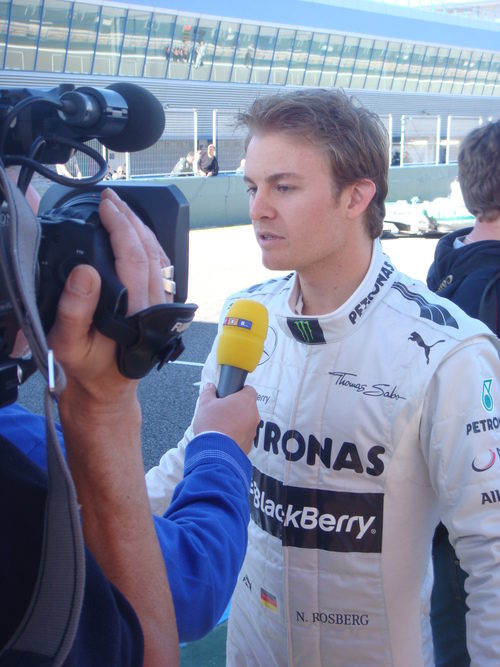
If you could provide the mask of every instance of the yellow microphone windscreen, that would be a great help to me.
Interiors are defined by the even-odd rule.
[[[251,372],[255,369],[262,355],[268,327],[268,313],[266,307],[260,303],[252,300],[243,299],[235,302],[228,311],[225,317],[217,349],[217,358],[218,364],[231,366]]]

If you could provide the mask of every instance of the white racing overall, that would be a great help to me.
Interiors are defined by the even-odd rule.
[[[337,667],[420,667],[434,665],[428,613],[431,584],[430,559],[432,535],[440,517],[446,526],[463,568],[469,573],[466,586],[470,611],[467,617],[468,648],[475,667],[500,666],[500,387],[499,342],[483,325],[394,268],[376,240],[369,272],[352,297],[333,313],[315,318],[298,316],[293,308],[298,300],[296,276],[274,280],[234,295],[226,302],[224,313],[238,297],[262,301],[269,309],[270,325],[262,361],[246,382],[256,387],[261,418],[251,457],[254,468],[250,499],[249,545],[232,603],[228,634],[227,664],[233,667]],[[190,427],[178,448],[168,451],[146,478],[153,510],[161,514],[168,505],[173,487],[182,475],[183,450],[193,435]],[[217,382],[216,341],[203,371],[202,382]]]

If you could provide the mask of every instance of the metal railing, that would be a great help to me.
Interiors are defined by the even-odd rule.
[[[235,127],[236,113],[213,109],[213,119],[212,136],[201,135],[198,131],[197,109],[173,109],[165,107],[166,122],[164,134],[157,143],[145,150],[133,153],[118,153],[105,149],[95,140],[89,143],[105,156],[112,171],[121,164],[126,166],[127,177],[134,178],[161,176],[170,176],[176,163],[190,151],[195,152],[200,148],[204,151],[209,143],[215,144],[220,172],[233,172],[237,170],[244,155],[245,129]],[[390,140],[391,166],[450,164],[457,162],[459,144],[468,132],[485,122],[482,117],[458,116],[402,115],[400,124],[401,130],[400,135],[394,136],[392,115],[385,115],[380,117],[387,130]],[[90,157],[77,153],[77,160],[84,175],[88,175],[94,171],[95,167]]]

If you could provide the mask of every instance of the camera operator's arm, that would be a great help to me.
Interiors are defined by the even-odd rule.
[[[144,666],[174,665],[179,661],[176,623],[166,570],[157,539],[146,493],[140,438],[141,412],[137,397],[137,382],[125,379],[117,369],[115,343],[96,331],[92,322],[100,291],[100,278],[92,267],[80,265],[70,274],[59,303],[57,319],[50,336],[52,346],[67,375],[67,385],[58,402],[69,462],[81,506],[85,540],[106,575],[130,601],[142,625],[145,643]],[[160,269],[169,263],[152,234],[132,213],[113,191],[107,190],[102,195],[99,211],[103,224],[110,235],[117,273],[129,292],[129,315],[166,300]]]

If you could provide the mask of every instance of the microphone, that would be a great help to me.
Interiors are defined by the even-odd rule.
[[[217,396],[222,398],[238,391],[243,388],[248,372],[252,372],[256,367],[262,355],[268,327],[268,313],[266,307],[262,304],[252,300],[243,299],[235,302],[230,308],[225,317],[217,349],[217,361],[221,368],[217,392]]]
[[[75,131],[81,130],[81,134],[88,138],[97,138],[109,149],[118,152],[132,152],[145,149],[153,145],[163,134],[165,123],[165,115],[162,105],[152,93],[137,85],[125,82],[119,82],[102,89],[85,86],[63,91],[60,97],[62,108],[58,113],[61,119]]]

